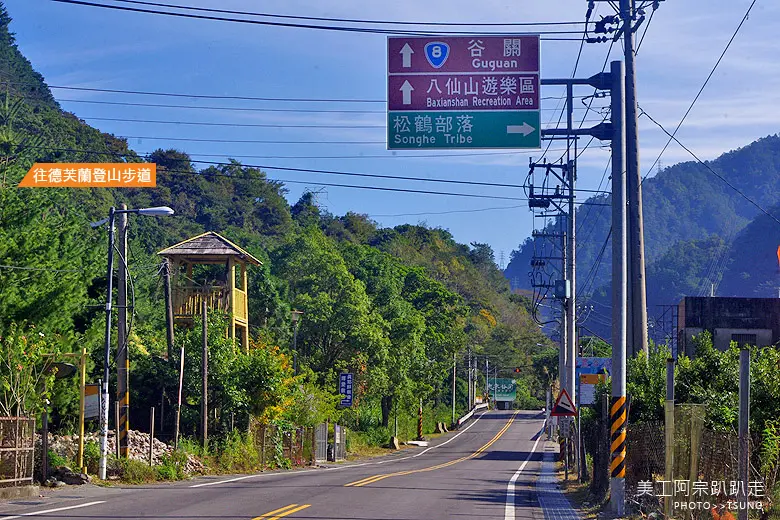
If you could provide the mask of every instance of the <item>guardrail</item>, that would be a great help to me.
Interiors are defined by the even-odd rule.
[[[456,425],[458,428],[468,420],[472,417],[475,412],[482,409],[487,409],[489,405],[487,403],[483,403],[475,406],[472,410],[457,420]]]

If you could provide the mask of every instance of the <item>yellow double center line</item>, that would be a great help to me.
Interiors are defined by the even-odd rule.
[[[290,504],[290,505],[271,511],[253,519],[254,520],[279,520],[279,519],[297,512],[312,506],[309,504],[300,505],[296,504]]]
[[[403,471],[393,473],[376,475],[346,484],[345,487],[361,487],[392,477],[431,471],[444,468],[477,457],[495,443],[510,427],[519,411],[515,411],[513,415],[500,431],[488,442],[473,453],[467,456],[444,463],[433,466],[415,470]]]

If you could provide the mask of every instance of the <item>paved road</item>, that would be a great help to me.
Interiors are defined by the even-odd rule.
[[[546,516],[540,507],[546,492],[535,484],[542,467],[543,454],[556,448],[538,435],[544,422],[538,412],[493,411],[481,415],[459,432],[443,436],[429,449],[405,450],[384,458],[347,466],[233,477],[211,477],[173,484],[106,489],[88,486],[51,493],[48,498],[0,503],[0,520],[26,518],[106,520],[143,518],[166,520],[270,520],[291,519],[374,520],[516,519],[543,520]]]

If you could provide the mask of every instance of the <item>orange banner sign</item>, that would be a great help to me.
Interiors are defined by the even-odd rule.
[[[24,187],[94,188],[92,187],[119,188],[156,187],[156,164],[152,163],[35,163],[18,185]]]
[[[580,380],[582,384],[588,384],[593,385],[597,384],[606,380],[606,374],[580,374]]]

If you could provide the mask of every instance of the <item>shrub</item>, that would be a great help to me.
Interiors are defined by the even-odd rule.
[[[94,475],[98,473],[99,469],[100,451],[100,447],[97,442],[91,441],[87,441],[84,445],[84,464],[87,469],[87,472]]]
[[[158,477],[158,472],[156,468],[150,466],[146,463],[132,459],[118,459],[117,463],[120,469],[121,478],[126,482],[132,484],[141,484],[155,481]]]
[[[181,480],[186,478],[187,476],[185,469],[188,460],[187,455],[183,450],[178,450],[168,454],[163,455],[161,465],[157,466],[158,480]]]
[[[218,463],[221,470],[229,472],[244,471],[250,471],[256,469],[260,466],[260,454],[251,437],[241,433],[234,431],[225,438],[222,442],[218,454]]]
[[[64,457],[49,449],[48,454],[49,468],[56,468],[62,466],[66,466],[71,467],[72,465],[71,461]]]

